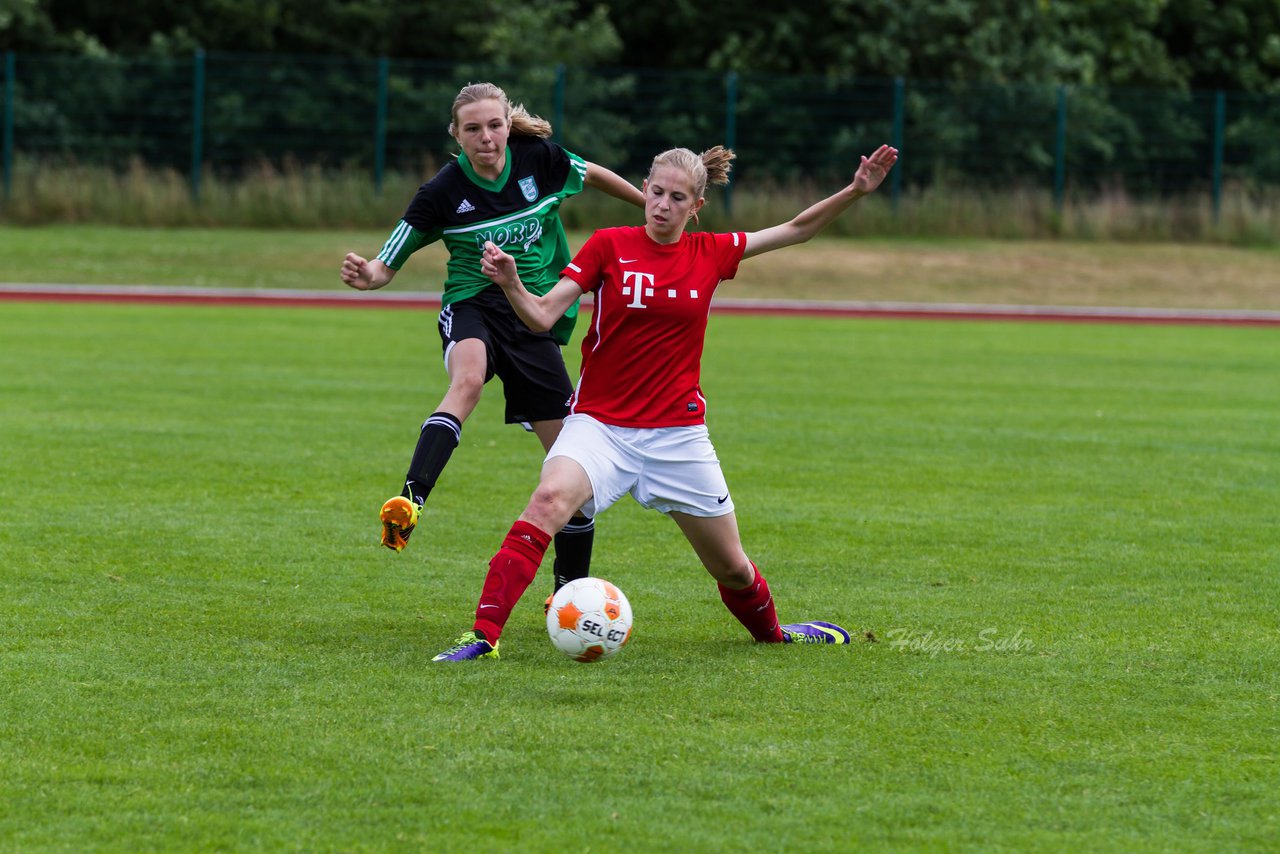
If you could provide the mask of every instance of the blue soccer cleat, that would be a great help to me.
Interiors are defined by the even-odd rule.
[[[821,644],[848,644],[850,640],[849,633],[841,627],[832,623],[820,621],[809,621],[801,623],[782,625],[783,639],[786,643]]]
[[[473,631],[467,631],[455,641],[449,649],[433,657],[432,662],[448,662],[465,661],[486,658],[499,659],[499,652],[496,644],[491,644],[482,636]]]

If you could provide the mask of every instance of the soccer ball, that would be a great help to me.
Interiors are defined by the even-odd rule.
[[[614,585],[600,578],[589,577],[570,581],[558,590],[552,598],[546,616],[548,633],[554,646],[575,661],[584,662],[596,661],[616,654],[629,639],[632,627],[632,610],[625,595]]]

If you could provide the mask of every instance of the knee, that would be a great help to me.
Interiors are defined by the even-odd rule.
[[[479,400],[485,384],[485,379],[483,371],[462,370],[451,378],[449,389],[450,393],[473,405]]]
[[[572,506],[564,490],[554,484],[541,483],[531,497],[522,519],[552,533],[558,532],[580,508]]]
[[[706,567],[709,573],[721,584],[731,589],[738,590],[746,588],[754,581],[755,571],[747,557],[743,553],[740,557],[716,561],[714,566],[709,564]]]

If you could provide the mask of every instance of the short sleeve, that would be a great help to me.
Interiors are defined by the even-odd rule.
[[[726,280],[733,279],[736,275],[737,270],[746,248],[746,232],[735,232],[724,234],[714,234],[716,263],[721,279]]]
[[[603,272],[603,259],[607,257],[606,248],[606,239],[600,232],[596,232],[586,242],[570,262],[561,272],[561,276],[570,278],[577,283],[584,293],[594,292],[601,284]]]
[[[434,180],[421,185],[410,202],[401,220],[420,232],[429,233],[442,228],[444,224],[439,217],[436,201],[437,194]]]
[[[578,194],[584,189],[587,165],[584,159],[549,140],[538,140],[547,159],[548,174],[552,177],[550,186],[557,187],[559,193],[566,197]]]

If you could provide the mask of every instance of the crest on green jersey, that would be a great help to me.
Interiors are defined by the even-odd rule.
[[[532,176],[520,179],[518,183],[524,197],[527,201],[532,202],[538,198],[538,191],[535,180]]]

